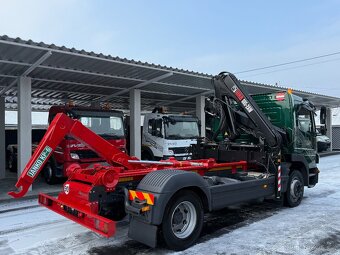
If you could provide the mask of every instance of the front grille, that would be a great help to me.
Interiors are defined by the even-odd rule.
[[[171,150],[175,153],[173,154],[188,154],[190,152],[190,148],[188,147],[173,147],[168,149]]]
[[[74,153],[78,155],[79,157],[79,159],[86,159],[97,158],[101,158],[96,153],[91,150],[80,150],[76,151],[73,151],[70,153]]]

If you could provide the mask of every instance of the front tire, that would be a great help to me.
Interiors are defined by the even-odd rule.
[[[200,235],[203,225],[203,219],[204,213],[201,199],[197,195],[197,194],[189,190],[185,190],[178,193],[170,200],[165,211],[163,222],[161,226],[162,231],[165,243],[170,249],[178,251],[183,250],[189,247],[194,244]]]
[[[290,207],[294,207],[298,206],[301,202],[303,197],[304,191],[304,184],[303,177],[300,171],[296,170],[292,170],[294,171],[290,174],[288,184],[287,191],[285,194],[285,204]]]
[[[141,155],[142,160],[148,160],[152,161],[154,160],[154,156],[148,151],[143,151]]]
[[[55,184],[58,182],[58,178],[56,176],[56,172],[55,165],[51,162],[49,162],[45,165],[44,170],[44,178],[46,183],[50,185]]]

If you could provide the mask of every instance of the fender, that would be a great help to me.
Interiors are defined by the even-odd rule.
[[[155,204],[152,209],[151,219],[148,219],[148,222],[154,225],[160,225],[162,222],[163,216],[166,206],[173,195],[178,191],[184,188],[197,188],[205,195],[207,199],[207,204],[210,211],[211,209],[211,196],[208,187],[208,185],[200,175],[194,172],[178,170],[170,170],[155,171],[150,173],[144,177],[137,187],[137,191],[138,190],[151,193],[155,195]]]
[[[287,162],[285,163],[289,163],[289,169],[288,176],[291,169],[290,168],[292,164],[297,163],[302,164],[304,167],[301,169],[297,169],[300,170],[304,178],[304,182],[305,186],[309,186],[309,165],[304,156],[300,154],[294,153],[290,154],[287,154],[286,157]]]

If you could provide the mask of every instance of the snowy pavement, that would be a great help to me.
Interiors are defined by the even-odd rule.
[[[109,239],[104,238],[38,205],[36,200],[16,201],[0,203],[0,255],[19,254],[87,254],[91,255],[118,254],[229,254],[340,254],[340,155],[322,158],[319,167],[321,171],[319,184],[313,189],[305,189],[305,195],[301,205],[295,208],[283,208],[274,203],[266,202],[262,204],[242,206],[225,209],[206,216],[206,221],[202,236],[196,245],[182,252],[175,253],[162,247],[156,249],[152,249],[127,237],[128,221],[118,223],[116,237]]]

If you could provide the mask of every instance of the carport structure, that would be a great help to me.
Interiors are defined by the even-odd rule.
[[[20,174],[31,155],[31,133],[26,131],[31,129],[31,111],[47,111],[51,105],[62,105],[69,101],[73,101],[77,105],[98,105],[102,103],[110,103],[114,109],[130,110],[131,154],[140,157],[141,143],[140,116],[142,111],[152,110],[157,105],[168,106],[169,111],[176,112],[188,111],[196,113],[202,123],[201,131],[203,136],[205,131],[204,107],[205,97],[213,93],[211,82],[212,75],[200,73],[163,66],[90,52],[51,45],[4,36],[0,36],[0,137],[4,142],[5,136],[5,110],[18,110],[18,166]],[[312,100],[317,106],[326,105],[331,113],[331,108],[340,106],[339,98],[296,90],[293,93]],[[262,93],[286,90],[288,88],[242,81],[251,93]],[[5,145],[3,141],[0,146],[0,179],[5,176]],[[330,125],[332,118],[327,118]]]

